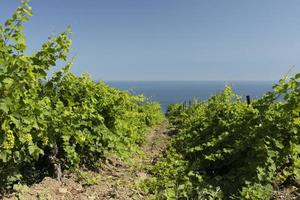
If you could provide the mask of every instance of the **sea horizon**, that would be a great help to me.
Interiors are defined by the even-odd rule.
[[[278,80],[246,80],[208,80],[202,79],[200,80],[99,80],[97,81],[110,82],[203,82],[201,81],[206,82],[278,82]]]
[[[155,101],[160,103],[163,111],[166,112],[169,105],[175,103],[186,102],[196,98],[196,99],[201,100],[205,100],[217,93],[223,90],[226,85],[232,86],[234,92],[240,96],[244,100],[248,95],[252,99],[256,99],[261,97],[265,93],[272,90],[272,86],[277,82],[275,81],[253,81],[255,80],[249,81],[244,80],[242,81],[223,81],[219,80],[211,81],[202,80],[192,81],[193,80],[185,81],[172,81],[168,80],[164,81],[103,81],[107,84],[118,89],[128,91],[132,94],[138,95],[139,94],[143,94],[148,100]]]

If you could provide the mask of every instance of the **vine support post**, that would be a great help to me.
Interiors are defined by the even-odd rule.
[[[246,96],[247,104],[250,105],[251,101],[250,96],[248,95]]]

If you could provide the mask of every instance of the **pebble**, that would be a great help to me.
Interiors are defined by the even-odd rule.
[[[68,192],[67,188],[59,188],[59,193],[64,194]]]

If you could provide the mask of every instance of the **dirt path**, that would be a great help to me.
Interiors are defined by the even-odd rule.
[[[86,200],[98,200],[102,199],[107,200],[111,199],[130,200],[140,200],[147,199],[147,197],[140,188],[139,185],[147,178],[151,176],[148,172],[148,168],[152,165],[167,147],[169,142],[168,129],[167,123],[164,123],[154,129],[146,136],[146,140],[142,148],[143,155],[135,155],[126,163],[116,159],[111,158],[101,168],[99,173],[91,172],[82,172],[80,176],[82,181],[78,182],[78,175],[73,175],[63,178],[62,182],[58,182],[57,180],[47,177],[43,181],[28,188],[20,188],[20,194],[6,199],[18,199],[57,200],[75,199]]]

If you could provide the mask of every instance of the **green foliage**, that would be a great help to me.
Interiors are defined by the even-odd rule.
[[[86,74],[77,77],[70,70],[72,62],[67,62],[66,66],[54,74],[51,78],[47,80],[48,70],[58,62],[67,61],[67,53],[69,52],[71,43],[69,29],[55,37],[51,38],[43,44],[40,50],[30,55],[26,54],[26,42],[23,32],[23,24],[32,15],[31,9],[24,0],[22,6],[17,8],[13,16],[0,26],[0,155],[0,191],[9,188],[14,184],[21,183],[27,178],[37,178],[28,175],[35,176],[45,160],[60,164],[65,169],[71,169],[83,165],[90,167],[94,167],[110,153],[114,153],[124,158],[128,157],[131,153],[138,150],[138,145],[143,141],[145,131],[150,127],[158,123],[163,117],[158,104],[145,101],[143,96],[133,96],[128,93],[110,87],[101,82],[96,83]]]
[[[280,80],[278,84],[274,86],[274,91],[268,93],[260,99],[254,101],[249,105],[234,94],[231,88],[227,87],[220,93],[203,102],[195,102],[189,107],[179,104],[171,105],[168,110],[167,116],[177,131],[176,135],[172,143],[172,151],[168,152],[166,157],[157,163],[153,170],[154,178],[148,182],[148,188],[154,188],[148,192],[155,194],[158,199],[236,199],[271,199],[273,189],[271,184],[280,185],[288,178],[299,179],[300,160],[299,155],[299,135],[300,93],[299,74],[289,80]],[[283,96],[282,101],[277,101]],[[174,163],[181,163],[179,166]]]
[[[257,183],[253,183],[252,185],[250,184],[246,184],[246,186],[242,188],[241,195],[242,199],[257,200],[267,200],[271,198],[272,196],[273,188],[271,184],[264,185]]]

